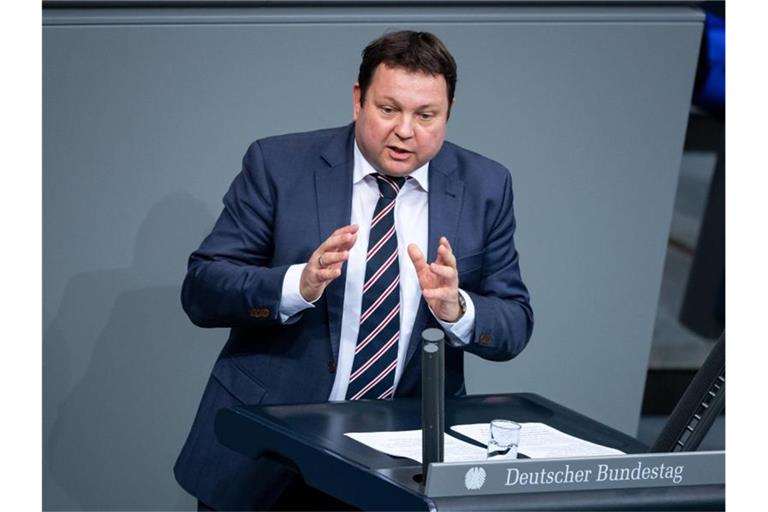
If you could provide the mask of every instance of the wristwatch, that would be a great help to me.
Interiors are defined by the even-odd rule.
[[[462,293],[457,291],[458,295],[458,301],[460,309],[460,314],[458,318],[455,320],[457,321],[463,317],[466,312],[467,307],[466,306],[466,302]]]

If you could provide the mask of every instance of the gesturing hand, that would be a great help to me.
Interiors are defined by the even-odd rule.
[[[314,251],[301,274],[300,283],[300,292],[305,301],[313,302],[320,297],[330,282],[341,275],[341,268],[343,264],[349,257],[349,251],[357,239],[358,225],[348,225],[336,230]]]
[[[435,262],[428,264],[419,248],[414,244],[408,245],[408,253],[415,267],[423,296],[430,308],[439,319],[446,322],[454,322],[461,317],[462,311],[458,300],[459,296],[458,287],[459,283],[456,263],[456,259],[447,238],[441,237],[438,248]]]

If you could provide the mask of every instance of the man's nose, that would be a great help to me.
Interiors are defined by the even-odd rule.
[[[395,132],[397,136],[401,139],[408,139],[413,137],[413,121],[411,115],[402,115],[399,119],[397,124],[395,128]]]

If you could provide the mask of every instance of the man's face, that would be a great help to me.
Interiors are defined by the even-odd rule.
[[[376,69],[365,96],[364,105],[360,104],[361,90],[358,83],[353,86],[353,107],[356,141],[363,155],[378,171],[391,176],[407,176],[430,160],[438,153],[444,142],[448,115],[447,83],[442,75],[435,76],[380,64]]]

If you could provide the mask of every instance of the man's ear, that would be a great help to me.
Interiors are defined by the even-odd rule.
[[[352,96],[353,102],[353,120],[357,121],[361,107],[361,101],[360,103],[361,95],[361,89],[359,83],[355,82],[353,86]]]

